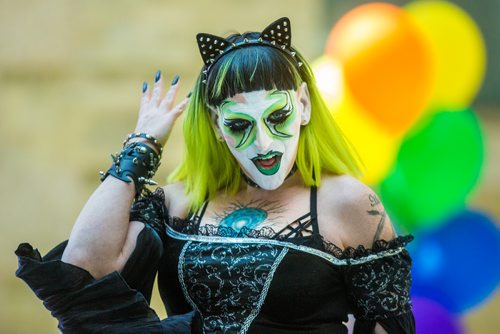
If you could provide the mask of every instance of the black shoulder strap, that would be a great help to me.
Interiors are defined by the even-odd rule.
[[[317,187],[315,186],[311,186],[310,193],[310,206],[311,220],[313,228],[313,232],[316,234],[319,234],[319,230],[317,216]]]
[[[209,200],[206,200],[203,204],[200,211],[198,215],[196,215],[196,223],[195,230],[197,231],[201,223],[202,218],[205,212],[208,205]]]

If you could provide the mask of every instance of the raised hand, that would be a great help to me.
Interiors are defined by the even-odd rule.
[[[168,92],[164,92],[164,79],[159,69],[155,77],[155,81],[152,88],[145,81],[143,85],[143,91],[138,119],[134,132],[144,132],[154,137],[164,146],[176,120],[185,109],[189,101],[189,97],[184,98],[181,102],[174,106],[175,99],[179,88],[180,79],[177,74],[169,85]]]

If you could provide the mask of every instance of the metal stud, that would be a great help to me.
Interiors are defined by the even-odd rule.
[[[139,182],[151,185],[157,185],[158,183],[153,180],[142,177],[139,177],[138,180]]]

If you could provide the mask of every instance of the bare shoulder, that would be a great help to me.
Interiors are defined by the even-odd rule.
[[[371,248],[374,242],[379,239],[390,240],[394,239],[396,235],[395,230],[380,200],[374,191],[362,182],[352,176],[346,175],[332,176],[334,175],[328,175],[323,177],[320,189],[318,193],[319,203],[323,211],[327,215],[335,222],[335,230],[328,228],[322,228],[327,234],[335,233],[342,241],[344,247],[350,246],[355,247],[362,245],[366,248]]]
[[[165,205],[168,210],[170,215],[183,218],[187,216],[188,212],[189,203],[189,199],[186,193],[184,184],[181,182],[176,182],[174,183],[168,184],[162,187],[165,195]]]

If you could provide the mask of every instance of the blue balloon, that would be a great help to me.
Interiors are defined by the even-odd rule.
[[[492,219],[484,214],[472,211],[463,211],[448,220],[436,230],[424,232],[416,236],[415,241],[408,248],[413,259],[412,276],[413,280],[411,294],[421,296],[436,301],[452,313],[462,313],[478,305],[493,293],[500,281],[500,231]]]
[[[436,333],[443,334],[464,334],[465,330],[462,321],[449,312],[439,304],[431,300],[416,296],[412,296],[412,309],[414,314],[416,326],[416,334],[423,334]]]

